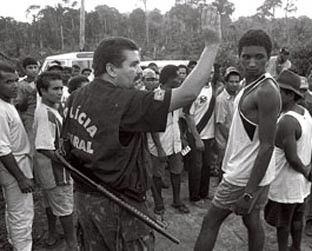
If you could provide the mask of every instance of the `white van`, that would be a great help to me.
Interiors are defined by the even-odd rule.
[[[40,72],[41,70],[41,72],[45,71],[52,62],[56,60],[60,62],[62,66],[66,66],[71,67],[74,65],[79,65],[81,69],[85,68],[89,68],[92,69],[93,52],[71,52],[73,53],[68,53],[55,55],[47,57],[42,65]]]
[[[46,58],[41,68],[40,72],[42,72],[46,70],[51,63],[52,62],[56,60],[60,62],[62,66],[66,66],[71,67],[74,65],[79,65],[81,69],[85,68],[89,68],[92,69],[93,52],[71,52],[73,53],[68,53],[50,56]],[[181,64],[183,65],[187,65],[188,64],[188,60],[152,60],[150,61],[141,61],[141,66],[146,67],[151,63],[156,63],[158,67],[160,70],[165,66],[169,64],[172,64],[177,66]]]

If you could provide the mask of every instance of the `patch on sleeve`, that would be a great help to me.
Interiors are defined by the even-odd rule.
[[[156,89],[154,92],[154,100],[163,101],[165,97],[165,90],[161,89]]]

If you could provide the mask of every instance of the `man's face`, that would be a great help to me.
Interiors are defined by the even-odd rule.
[[[176,77],[170,80],[166,83],[165,84],[166,87],[172,89],[179,87],[181,85],[180,78],[181,77],[177,76]]]
[[[87,70],[85,70],[82,75],[86,77],[89,77],[91,73],[91,71]]]
[[[39,66],[36,64],[30,64],[32,65],[27,65],[25,68],[25,72],[27,76],[31,78],[35,78],[37,75],[39,70]]]
[[[227,91],[230,95],[235,95],[239,87],[240,77],[236,74],[230,74],[228,78],[228,82],[227,80],[225,87]]]
[[[76,67],[72,67],[72,76],[76,76],[80,74],[80,68]]]
[[[125,88],[134,88],[136,80],[138,80],[138,79],[142,73],[142,70],[139,64],[140,64],[140,56],[138,51],[126,50],[124,50],[123,53],[125,57],[125,59],[122,63],[120,67],[115,67],[115,71],[116,77],[115,81],[118,87],[119,86]]]
[[[264,47],[260,46],[244,46],[241,53],[240,58],[240,63],[245,73],[246,78],[256,79],[264,73],[265,73],[266,64],[268,60],[268,56],[266,51]]]
[[[63,69],[61,76],[62,74],[62,79],[66,85],[71,76],[71,69]]]
[[[53,104],[59,104],[61,101],[62,96],[63,92],[63,84],[62,80],[52,80],[51,79],[50,84],[47,90],[43,89],[41,89],[42,97],[42,101],[43,99],[46,103]]]
[[[280,88],[281,99],[282,103],[282,108],[284,108],[289,102],[290,98],[290,94],[286,92],[285,91],[283,88]]]
[[[16,73],[2,72],[1,71],[0,86],[0,98],[7,102],[10,102],[11,99],[17,97],[18,85],[18,76]]]
[[[288,60],[290,55],[288,52],[282,52],[281,54],[280,52],[280,57],[282,60],[282,62],[284,62]]]
[[[178,71],[179,77],[181,80],[181,82],[185,80],[183,79],[185,79],[187,75],[187,71],[186,68],[181,67],[181,69],[180,67]]]
[[[143,78],[143,81],[145,86],[147,90],[153,90],[159,86],[157,84],[156,73],[155,76],[147,76]]]

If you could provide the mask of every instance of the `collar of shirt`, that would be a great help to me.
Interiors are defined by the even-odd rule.
[[[235,97],[235,96],[230,95],[224,87],[224,90],[223,90],[226,100],[232,100],[233,99],[234,101]]]

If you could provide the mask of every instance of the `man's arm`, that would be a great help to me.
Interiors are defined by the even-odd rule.
[[[0,161],[2,162],[5,167],[9,172],[16,180],[20,189],[21,189],[22,193],[28,193],[33,192],[33,183],[31,179],[27,178],[24,174],[20,169],[12,153],[10,153],[8,154],[0,157]]]
[[[208,82],[211,70],[216,57],[221,39],[221,32],[220,17],[217,11],[217,9],[211,6],[204,9],[202,15],[201,20],[203,27],[203,34],[205,34],[205,47],[196,66],[193,70],[188,76],[180,87],[172,90],[171,103],[170,101],[169,112],[185,106],[191,103],[199,94],[203,86]]]
[[[301,129],[299,124],[297,120],[296,120],[292,117],[287,115],[283,117],[279,123],[277,131],[277,144],[280,144],[285,153],[286,158],[291,167],[298,172],[302,173],[307,179],[309,175],[310,171],[310,165],[306,166],[303,164],[299,157],[297,153],[297,142],[296,135],[301,135]]]
[[[276,128],[277,119],[279,114],[281,105],[280,100],[279,91],[275,85],[271,83],[269,79],[267,83],[263,83],[261,89],[258,91],[257,102],[259,121],[258,120],[259,137],[260,145],[258,154],[256,158],[254,166],[251,172],[251,174],[245,189],[245,193],[251,193],[251,194],[257,190],[257,187],[263,178],[266,172],[273,153],[274,147]]]
[[[228,129],[224,124],[226,120],[227,112],[224,102],[222,102],[222,100],[219,95],[216,99],[215,112],[215,117],[216,129],[219,130],[219,131],[226,140],[228,139],[229,130]]]
[[[203,141],[202,141],[199,133],[196,127],[196,124],[194,119],[194,115],[193,115],[188,112],[185,113],[185,118],[187,125],[190,130],[193,137],[194,137],[196,149],[200,151],[204,151],[205,146],[204,145]]]
[[[156,147],[158,155],[159,158],[164,159],[166,158],[166,154],[161,144],[160,139],[159,133],[151,133],[152,139]]]
[[[59,160],[56,156],[55,154],[55,150],[51,150],[37,149],[37,151],[41,153],[50,159],[55,162],[59,162]]]

